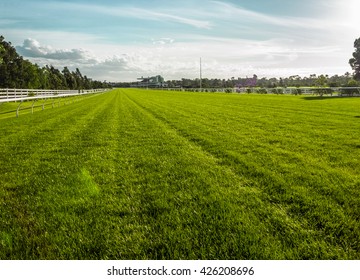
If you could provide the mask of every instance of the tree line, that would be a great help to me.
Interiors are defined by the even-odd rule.
[[[93,80],[82,74],[77,67],[75,71],[71,71],[66,67],[61,71],[50,64],[43,67],[34,64],[20,56],[10,42],[6,42],[3,36],[0,36],[0,88],[18,88],[41,89],[70,89],[75,90],[99,88],[105,88],[109,86],[106,82],[104,82]]]
[[[348,72],[343,75],[336,75],[332,76],[324,75],[319,75],[313,74],[307,77],[301,77],[297,75],[284,78],[258,78],[256,74],[251,77],[239,78],[232,77],[228,79],[221,79],[215,78],[211,79],[207,78],[202,78],[201,83],[202,88],[223,88],[246,87],[277,88],[275,87],[342,87],[359,86],[359,82],[356,81],[349,72]],[[200,78],[190,79],[186,79],[184,78],[180,80],[170,80],[166,81],[167,86],[171,88],[200,88]],[[116,83],[112,86],[119,87],[130,87],[134,83],[125,82],[123,83]]]
[[[335,76],[321,75],[317,76],[316,74],[311,75],[308,77],[292,76],[284,78],[259,78],[255,75],[250,78],[246,77],[244,78],[238,77],[240,78],[220,79],[213,79],[203,78],[201,82],[203,88],[223,88],[246,87],[262,87],[266,88],[287,87],[308,87],[321,86],[338,87],[357,86],[358,82],[353,79],[349,72],[342,75],[333,75]],[[200,88],[200,79],[186,79],[166,81],[169,87],[196,88]]]

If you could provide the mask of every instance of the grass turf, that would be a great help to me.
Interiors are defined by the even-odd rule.
[[[360,155],[360,98],[326,98],[322,99],[307,97],[186,93],[130,89],[117,90],[63,106],[0,120],[0,259],[359,259],[360,255],[360,175],[359,159]]]

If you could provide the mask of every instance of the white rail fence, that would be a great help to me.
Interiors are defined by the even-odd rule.
[[[179,88],[153,88],[157,89],[173,91],[178,91],[201,92],[215,92],[238,93],[250,93],[273,94],[289,94],[302,95],[300,94],[309,95],[322,95],[343,96],[360,96],[360,87],[322,87],[324,88],[316,87],[283,87],[273,88],[251,87],[246,87],[224,88],[183,88],[177,87]]]
[[[101,89],[79,90],[55,90],[33,89],[10,89],[6,88],[4,89],[0,89],[0,103],[6,102],[31,100],[51,98],[67,97],[72,96],[76,96],[88,94],[92,94],[102,92],[109,90],[110,89]]]
[[[258,93],[279,94],[292,94],[299,95],[297,94],[314,95],[341,95],[345,96],[350,95],[360,95],[360,87],[288,87],[284,88],[279,88],[254,88],[253,92]],[[248,88],[235,88],[235,92],[241,93],[245,93],[249,92]]]
[[[39,100],[45,100],[53,98],[75,97],[78,96],[87,95],[105,92],[111,89],[100,89],[78,90],[54,90],[32,89],[10,89],[6,88],[4,89],[0,89],[0,105],[7,102],[20,102],[16,110],[16,117],[19,117],[19,111],[23,101],[33,101],[31,106],[32,114],[34,111],[34,107],[35,103]],[[45,101],[42,105],[42,110],[44,110]],[[52,106],[54,108],[54,102]]]

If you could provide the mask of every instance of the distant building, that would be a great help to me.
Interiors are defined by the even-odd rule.
[[[135,83],[134,82],[131,86],[133,87],[146,88],[158,88],[167,87],[167,85],[164,81],[164,79],[162,76],[158,75],[156,76],[145,78],[144,77],[138,78],[139,82]]]

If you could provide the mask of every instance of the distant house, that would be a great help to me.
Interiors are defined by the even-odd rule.
[[[164,81],[164,79],[162,76],[158,75],[156,76],[145,78],[144,77],[138,78],[139,82],[135,83],[134,82],[131,86],[133,87],[146,88],[158,88],[167,87],[167,85]]]

